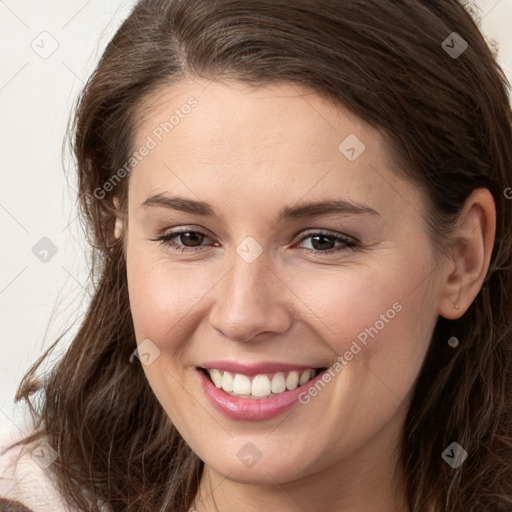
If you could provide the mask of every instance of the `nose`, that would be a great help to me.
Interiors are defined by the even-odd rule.
[[[289,301],[293,294],[284,282],[268,264],[266,256],[262,254],[254,261],[249,263],[237,255],[234,256],[234,262],[231,269],[215,288],[215,302],[210,314],[211,325],[229,339],[240,342],[261,341],[265,334],[269,336],[286,332],[292,324],[293,318],[293,312],[292,305]]]

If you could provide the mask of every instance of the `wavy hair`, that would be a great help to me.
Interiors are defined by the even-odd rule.
[[[21,382],[15,400],[26,400],[35,419],[35,432],[21,443],[27,444],[45,436],[60,455],[50,468],[70,506],[97,512],[97,502],[106,502],[114,512],[186,512],[195,496],[204,466],[176,430],[155,397],[140,366],[127,363],[136,346],[128,296],[123,244],[113,238],[115,217],[114,194],[126,208],[128,177],[113,187],[104,187],[131,157],[137,125],[144,116],[144,104],[157,92],[190,77],[235,80],[257,86],[283,81],[305,87],[350,110],[383,134],[392,152],[398,173],[422,189],[429,205],[424,213],[434,245],[442,252],[465,201],[475,188],[486,187],[496,203],[497,231],[490,266],[481,290],[465,314],[455,322],[439,317],[416,384],[404,428],[400,455],[405,469],[407,499],[411,512],[432,510],[463,512],[512,511],[512,200],[512,149],[510,85],[470,8],[452,0],[140,0],[116,33],[77,100],[69,133],[77,167],[80,207],[92,246],[94,294],[79,329],[63,356],[47,372],[40,369],[59,339],[37,360]],[[467,450],[469,458],[455,470],[443,461],[440,454],[454,439]],[[460,56],[450,55],[445,43],[456,31],[469,45]],[[456,351],[446,343],[453,336],[461,341]]]

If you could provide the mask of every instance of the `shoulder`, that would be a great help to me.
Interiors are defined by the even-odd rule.
[[[31,430],[31,426],[27,423],[20,426],[2,419],[0,425],[0,511],[39,512],[51,510],[57,512],[67,512],[64,501],[58,492],[48,468],[55,453],[50,452],[51,447],[43,441],[36,442],[34,446],[19,445],[11,448],[12,444],[26,437]]]
[[[0,413],[0,512],[72,512],[66,504],[56,485],[56,478],[51,469],[53,463],[59,456],[58,452],[51,446],[47,439],[43,438],[30,445],[19,445],[11,448],[12,444],[27,437],[33,430],[33,423],[25,417],[19,418],[12,416],[16,421],[10,421]],[[101,500],[96,506],[103,512],[112,512],[111,507]],[[88,499],[88,492],[83,495]]]
[[[34,512],[30,509],[29,509],[23,505],[18,502],[7,500],[2,499],[4,498],[0,498],[0,512]]]

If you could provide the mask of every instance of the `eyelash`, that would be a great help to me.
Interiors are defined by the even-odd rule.
[[[321,254],[332,254],[344,250],[354,250],[359,247],[357,242],[353,240],[335,233],[327,231],[320,230],[318,231],[311,232],[299,239],[299,243],[303,242],[307,239],[319,235],[329,238],[336,242],[340,242],[344,245],[323,251],[305,248],[303,250],[308,253]],[[202,250],[203,246],[190,247],[177,245],[173,239],[178,237],[179,235],[187,233],[193,233],[208,237],[206,233],[200,231],[189,229],[185,229],[177,231],[163,234],[151,241],[159,242],[171,249],[171,250],[182,253],[191,252]]]

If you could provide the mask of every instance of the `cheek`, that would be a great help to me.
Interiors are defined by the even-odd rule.
[[[302,307],[301,317],[320,335],[318,342],[327,344],[338,357],[338,364],[331,365],[331,376],[324,386],[332,391],[323,392],[324,385],[318,384],[318,392],[305,397],[305,402],[311,400],[312,406],[324,414],[314,416],[315,428],[330,436],[334,447],[338,442],[338,431],[332,428],[333,419],[343,425],[347,445],[356,446],[364,436],[371,436],[395,414],[398,408],[406,403],[423,362],[437,316],[433,303],[435,299],[426,283],[417,286],[421,279],[419,269],[425,262],[418,261],[416,266],[409,264],[380,266],[378,272],[368,268],[350,269],[345,272],[322,273],[295,275],[293,289]]]
[[[344,358],[342,362],[354,379],[361,381],[368,379],[368,370],[381,378],[402,400],[418,373],[427,350],[437,317],[435,299],[425,277],[430,261],[410,260],[405,253],[402,264],[383,261],[377,270],[367,267],[334,270],[330,272],[300,272],[289,276],[286,282],[298,299],[296,303],[301,305],[302,312],[299,316],[307,321],[336,354]]]
[[[362,344],[370,336],[366,330],[376,326],[379,333],[387,329],[399,316],[404,317],[403,312],[408,280],[403,274],[400,279],[383,265],[377,273],[374,269],[360,266],[352,268],[338,268],[331,271],[311,272],[312,271],[295,272],[287,277],[287,285],[297,298],[296,303],[302,308],[304,318],[311,318],[311,323],[315,324],[326,340],[331,340],[336,352],[340,353],[346,346],[346,340],[358,339]]]
[[[135,248],[127,257],[127,268],[128,286],[131,310],[136,334],[139,341],[145,338],[149,338],[162,349],[170,348],[165,343],[172,343],[173,339],[178,339],[183,335],[190,318],[210,287],[203,272],[198,280],[198,273],[191,265],[179,264],[172,264],[164,258],[157,258],[153,255],[145,255]]]
[[[191,320],[194,316],[194,310],[204,294],[203,286],[198,284],[197,275],[190,266],[188,271],[178,264],[172,265],[162,257],[147,253],[137,247],[131,247],[127,253],[127,274],[130,305],[136,337],[139,344],[148,338],[161,351],[154,363],[141,366],[155,395],[168,414],[172,411],[172,421],[183,427],[182,411],[198,407],[194,401],[189,404],[189,400],[183,392],[183,383],[184,378],[180,348],[186,346],[185,340],[189,340],[193,333]]]

